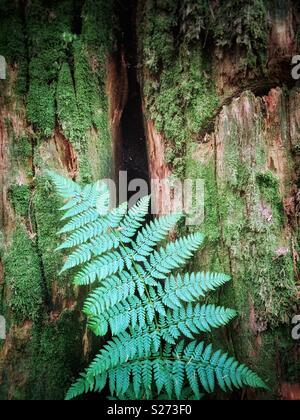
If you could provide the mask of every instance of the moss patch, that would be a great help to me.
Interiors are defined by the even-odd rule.
[[[61,277],[57,277],[62,265],[62,254],[55,251],[59,243],[59,238],[57,233],[60,228],[60,222],[61,214],[58,210],[61,206],[61,202],[54,191],[52,186],[47,178],[42,176],[36,178],[35,190],[33,200],[37,230],[37,242],[43,265],[44,273],[46,280],[48,289],[50,292],[53,280],[58,280],[62,281],[66,280],[65,276]]]
[[[13,314],[14,322],[21,323],[27,320],[33,320],[37,318],[43,301],[43,292],[41,284],[41,273],[37,254],[35,244],[29,237],[27,232],[23,226],[19,225],[13,235],[11,245],[4,257],[5,278],[10,288],[9,306]]]
[[[42,325],[36,325],[33,331],[33,337],[31,346],[32,353],[36,356],[31,360],[30,367],[30,376],[28,386],[28,392],[32,400],[63,400],[67,390],[81,368],[82,339],[83,331],[79,321],[78,313],[73,311],[66,310],[60,315],[59,319],[51,323],[47,322]]]
[[[10,199],[17,214],[21,216],[28,216],[29,211],[30,199],[31,194],[30,187],[27,185],[12,185],[10,188],[9,193]]]
[[[4,263],[4,285],[0,285],[0,313],[5,314],[11,329],[12,350],[1,361],[1,396],[4,400],[13,393],[15,399],[62,399],[66,390],[81,370],[83,327],[79,312],[62,308],[62,306],[73,307],[74,291],[69,281],[70,273],[59,277],[58,273],[63,265],[63,255],[55,252],[59,239],[58,235],[61,203],[48,181],[42,174],[46,166],[45,159],[51,164],[53,140],[49,140],[49,148],[44,144],[59,128],[75,149],[79,165],[78,178],[85,182],[107,177],[111,170],[111,143],[108,119],[108,103],[106,95],[106,60],[108,51],[112,50],[113,2],[93,0],[52,0],[48,1],[32,0],[26,6],[21,2],[0,0],[0,52],[18,71],[18,79],[25,102],[29,127],[28,134],[18,136],[14,133],[13,122],[8,116],[4,121],[10,140],[10,155],[12,162],[11,178],[20,180],[20,175],[33,182],[30,186],[13,181],[9,194],[10,202],[16,213],[18,224],[8,248],[2,246],[4,242],[1,234],[0,241],[0,256]],[[42,143],[48,154],[44,155],[37,152]],[[16,108],[16,115],[23,119],[23,108]],[[2,99],[3,104],[11,106],[8,96]],[[26,334],[16,339],[18,333],[26,330]],[[1,87],[8,82],[3,80]]]
[[[71,0],[56,1],[52,0],[45,9],[44,5],[40,1],[34,0],[30,4],[28,15],[28,31],[29,53],[31,59],[29,67],[29,79],[30,81],[27,102],[27,108],[28,118],[41,133],[46,137],[50,136],[54,129],[56,118],[55,95],[58,76],[58,71],[63,61],[66,61],[66,53],[68,46],[65,35],[71,32],[73,5]]]
[[[265,0],[247,0],[242,2],[239,0],[221,1],[220,7],[215,8],[215,15],[213,19],[213,35],[217,45],[230,49],[234,46],[237,46],[246,53],[244,67],[247,68],[255,69],[260,67],[264,69],[266,64],[268,32],[267,3]]]
[[[253,367],[267,382],[274,391],[269,397],[275,397],[278,382],[276,362],[280,357],[288,373],[286,380],[293,380],[292,370],[298,371],[291,359],[290,365],[284,354],[284,348],[288,349],[290,355],[294,354],[295,347],[290,338],[282,332],[291,330],[290,320],[295,311],[297,294],[291,246],[285,230],[287,223],[279,180],[273,172],[265,169],[267,165],[266,142],[260,116],[254,106],[254,96],[249,94],[246,98],[249,115],[255,115],[253,119],[245,118],[247,124],[242,123],[238,115],[233,114],[230,107],[224,109],[225,129],[219,133],[222,147],[218,148],[218,162],[216,166],[216,156],[213,152],[214,144],[202,144],[189,147],[186,162],[186,178],[203,179],[205,184],[205,220],[203,225],[196,228],[206,234],[206,243],[193,269],[220,271],[232,274],[232,282],[225,286],[219,295],[213,296],[214,302],[229,307],[236,307],[239,316],[237,321],[219,337],[218,345],[222,347],[227,340],[242,361]]]
[[[13,157],[18,160],[30,159],[32,156],[32,145],[29,137],[25,135],[19,137],[15,137],[13,143]]]
[[[68,63],[64,63],[59,73],[58,85],[57,86],[57,108],[58,118],[62,129],[66,137],[71,140],[72,144],[75,145],[76,149],[80,149],[77,144],[80,140],[85,134],[86,129],[81,123],[81,115],[78,110],[76,96],[70,68]]]
[[[148,7],[146,11],[146,16],[140,31],[141,39],[141,48],[145,65],[144,72],[147,76],[144,84],[144,91],[149,118],[154,119],[157,130],[162,132],[167,142],[167,160],[172,164],[174,174],[183,177],[185,164],[184,158],[188,144],[197,138],[202,127],[212,116],[219,103],[212,80],[208,76],[212,67],[209,59],[203,57],[209,57],[199,43],[191,43],[191,39],[178,32],[178,2],[160,1],[156,3],[148,2]]]

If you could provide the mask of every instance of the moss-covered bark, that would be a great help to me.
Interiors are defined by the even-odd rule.
[[[0,311],[7,321],[7,339],[0,342],[0,399],[62,399],[67,388],[80,369],[89,347],[78,299],[78,291],[69,284],[69,278],[57,276],[64,258],[54,251],[58,243],[57,232],[60,226],[58,209],[61,204],[44,173],[45,169],[52,168],[84,182],[109,176],[111,171],[111,145],[108,121],[108,104],[106,94],[106,63],[110,50],[111,14],[106,2],[86,1],[48,1],[14,2],[0,0],[0,53],[5,56],[8,63],[8,79],[0,82],[1,199],[1,246]]]
[[[239,359],[246,362],[260,373],[272,390],[269,395],[248,394],[248,398],[287,397],[284,389],[287,383],[293,387],[299,383],[300,368],[298,347],[291,337],[291,320],[299,305],[299,219],[299,177],[297,153],[294,145],[299,145],[298,124],[299,92],[291,78],[290,59],[298,48],[296,36],[299,22],[295,2],[269,2],[260,0],[207,2],[148,0],[140,5],[138,21],[141,70],[140,74],[147,120],[149,151],[158,146],[153,143],[158,137],[162,143],[160,147],[166,154],[165,162],[150,159],[150,170],[152,174],[162,173],[184,178],[205,180],[205,221],[201,228],[207,236],[206,246],[194,268],[230,272],[234,281],[219,294],[218,299],[224,305],[236,307],[240,316],[239,321],[218,339],[225,348],[229,346]]]

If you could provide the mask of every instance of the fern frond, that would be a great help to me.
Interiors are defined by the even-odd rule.
[[[180,354],[177,353],[177,357],[181,357],[184,362],[190,364],[186,366],[187,373],[190,377],[192,370],[193,374],[195,368],[199,378],[199,380],[206,392],[214,392],[216,384],[217,383],[224,391],[233,390],[233,388],[241,388],[244,386],[249,386],[255,388],[266,388],[266,386],[262,380],[257,375],[244,365],[240,365],[233,357],[229,357],[227,353],[222,353],[220,350],[214,353],[212,349],[212,345],[205,347],[204,343],[193,342]]]
[[[135,359],[141,359],[151,357],[152,354],[156,354],[159,350],[161,345],[161,338],[159,332],[155,330],[151,331],[149,329],[141,330],[137,329],[129,333],[125,332],[114,338],[104,346],[99,355],[94,360],[86,371],[86,375],[91,378],[97,376],[106,372],[110,369],[126,363]]]
[[[81,201],[68,210],[66,212],[61,220],[73,218],[73,223],[76,223],[76,217],[81,217],[82,214],[87,212],[93,208],[97,213],[98,217],[107,215],[109,208],[109,191],[107,187],[98,183],[94,183],[86,186],[82,192],[81,197]],[[101,207],[99,203],[102,203]]]
[[[210,332],[214,328],[219,328],[227,324],[236,317],[236,311],[222,307],[217,307],[213,305],[206,305],[202,306],[189,304],[186,308],[183,307],[172,312],[167,312],[164,316],[159,313],[160,317],[158,325],[162,338],[167,342],[173,344],[183,335],[189,338],[193,339],[195,334]],[[155,301],[151,303],[144,297],[140,298],[133,296],[106,311],[102,313],[99,312],[89,320],[89,324],[92,330],[96,335],[103,336],[107,334],[109,326],[113,335],[117,335],[126,331],[128,327],[135,329],[152,325],[158,308]]]
[[[94,260],[87,264],[85,268],[76,275],[74,279],[74,285],[86,285],[94,283],[96,280],[100,281],[106,278],[123,270],[126,262],[123,255],[117,251],[113,251]]]
[[[188,260],[192,258],[194,252],[198,250],[204,239],[203,234],[196,233],[183,238],[178,239],[174,242],[168,244],[166,247],[152,253],[148,261],[144,262],[145,267],[148,273],[150,278],[158,279],[162,280],[166,279],[171,272],[175,269],[177,269],[185,265]]]
[[[136,284],[134,280],[130,274],[126,272],[121,272],[117,278],[117,276],[113,276],[107,279],[103,282],[102,286],[94,290],[87,299],[84,306],[84,311],[87,316],[91,317],[96,316],[125,299],[129,296],[133,296],[136,290]]]
[[[132,239],[140,228],[144,224],[146,217],[148,214],[149,205],[150,201],[150,196],[146,196],[141,199],[137,204],[130,209],[122,222],[119,227],[120,233],[120,238],[123,243],[130,243]]]
[[[114,373],[114,368],[127,364],[135,358],[140,359],[145,359],[150,358],[152,353],[151,350],[155,353],[159,350],[160,344],[160,339],[156,331],[149,333],[148,331],[144,332],[138,331],[131,335],[127,333],[122,334],[118,337],[113,338],[101,351],[99,355],[94,360],[84,374],[82,374],[80,379],[72,386],[67,394],[66,399],[69,400],[79,396],[86,392],[86,389],[93,391],[96,385],[96,378],[105,375],[110,376],[111,381]],[[114,388],[110,382],[112,394],[114,394]],[[149,371],[145,370],[145,376],[149,376]],[[149,381],[149,377],[145,377],[145,381]],[[103,387],[106,386],[104,382]],[[115,380],[113,382],[115,385]]]
[[[128,390],[130,381],[130,374],[138,375],[135,384],[135,391],[137,398],[148,393],[154,383],[159,393],[165,390],[169,396],[175,395],[180,400],[184,385],[187,381],[197,400],[202,397],[201,388],[208,393],[214,392],[218,384],[223,391],[239,389],[246,385],[255,388],[267,388],[263,381],[252,371],[244,365],[239,364],[235,359],[220,351],[213,352],[211,345],[207,346],[202,342],[198,344],[195,340],[187,345],[181,341],[169,357],[169,350],[160,355],[152,347],[152,337],[145,338],[145,334],[141,334],[140,338],[130,338],[126,335],[109,343],[99,356],[95,359],[82,377],[72,387],[67,395],[67,399],[71,399],[82,394],[85,390],[94,391],[96,386],[97,378],[102,385],[101,391],[105,385],[104,378],[109,377],[110,390],[112,395],[122,394]]]
[[[127,203],[109,212],[109,192],[105,184],[91,184],[82,189],[79,185],[58,175],[49,173],[61,196],[69,201],[62,208],[65,213],[63,220],[68,220],[59,233],[69,235],[58,249],[73,249],[63,267],[62,271],[82,265],[74,280],[74,284],[87,285],[99,281],[99,287],[91,292],[84,305],[84,311],[87,316],[90,329],[97,335],[103,336],[110,332],[112,339],[105,345],[86,371],[70,389],[65,399],[72,399],[86,392],[101,392],[108,383],[112,397],[124,398],[129,395],[139,399],[165,396],[169,398],[190,398],[201,399],[203,390],[211,394],[218,384],[223,391],[249,386],[265,388],[263,381],[247,367],[221,351],[213,352],[212,346],[194,340],[195,336],[226,325],[236,316],[236,311],[219,306],[196,303],[200,298],[229,282],[230,277],[223,274],[211,273],[172,274],[174,270],[181,269],[191,258],[203,242],[203,236],[198,233],[168,243],[165,247],[157,248],[159,243],[163,240],[178,222],[180,215],[165,216],[144,225],[148,210],[150,197],[145,197],[127,212]]]
[[[47,174],[53,183],[59,195],[64,199],[72,199],[72,198],[80,196],[82,191],[80,185],[71,180],[60,175],[54,172],[49,170]]]
[[[168,311],[166,317],[160,317],[159,327],[161,331],[163,339],[167,342],[173,344],[177,342],[175,341],[183,335],[188,338],[193,339],[195,335],[199,334],[202,332],[210,332],[214,328],[218,328],[227,324],[237,316],[236,311],[222,307],[217,307],[213,305],[204,305],[202,306],[198,304],[194,307],[191,303],[186,308],[182,307],[173,311]]]
[[[98,336],[103,336],[107,334],[109,326],[110,327],[112,335],[117,335],[126,331],[129,326],[133,328],[137,327],[142,328],[152,324],[155,316],[155,310],[153,306],[145,297],[139,298],[133,295],[126,300],[118,304],[101,314],[98,311],[98,314],[90,318],[89,325],[92,331]]]
[[[58,233],[59,234],[63,234],[71,232],[84,226],[97,220],[99,217],[98,211],[92,208],[87,210],[83,213],[81,213],[62,228]]]
[[[83,264],[90,260],[92,257],[92,252],[91,245],[89,244],[83,244],[77,248],[67,259],[60,273],[61,274],[66,271],[81,264]]]
[[[80,245],[94,238],[103,234],[109,229],[117,229],[121,221],[126,213],[127,205],[125,204],[113,210],[110,214],[91,223],[77,230],[64,242],[56,249],[58,250],[72,248]]]
[[[66,204],[65,204],[58,210],[62,211],[66,211],[70,209],[78,204],[82,201],[82,197],[81,193],[69,199],[67,199]]]
[[[172,214],[170,215],[164,216],[153,221],[141,230],[137,237],[136,241],[133,245],[134,252],[133,256],[134,260],[138,262],[145,261],[148,256],[152,253],[154,249],[169,233],[176,225],[182,216],[179,214]]]
[[[81,214],[82,213],[86,211],[92,207],[95,206],[95,202],[97,195],[98,197],[98,192],[96,186],[91,184],[89,185],[88,185],[82,190],[81,195],[81,201],[72,207],[73,208],[68,209],[62,217],[61,220],[66,220]]]
[[[70,254],[65,263],[61,272],[63,272],[67,270],[88,262],[94,257],[100,256],[109,251],[113,249],[117,249],[120,243],[117,232],[112,232],[110,233],[101,235],[99,238],[92,239],[89,243],[83,244],[76,249],[72,254]]]
[[[230,278],[227,276],[219,274],[210,274],[200,273],[187,275],[182,278],[179,274],[176,280],[172,277],[166,281],[166,292],[160,287],[157,292],[152,286],[149,291],[153,305],[148,304],[143,295],[141,295],[142,301],[134,296],[136,288],[136,283],[133,278],[128,272],[123,272],[122,281],[115,277],[113,281],[109,279],[108,284],[101,287],[92,293],[86,302],[84,309],[86,315],[90,317],[90,325],[92,329],[97,335],[101,335],[100,330],[95,329],[95,325],[104,323],[106,324],[111,323],[112,334],[117,334],[124,331],[132,323],[133,327],[138,326],[143,327],[145,324],[145,318],[138,316],[145,307],[149,315],[150,323],[153,321],[154,313],[158,312],[159,315],[166,316],[166,312],[164,308],[164,304],[174,309],[175,322],[178,318],[179,313],[183,320],[188,319],[188,315],[191,311],[190,304],[186,312],[181,302],[193,302],[198,296],[204,296],[204,291],[213,290],[219,285],[225,284]],[[212,305],[202,306],[197,305],[194,311],[197,325],[193,327],[193,321],[190,321],[190,325],[196,334],[195,328],[202,332],[209,332],[213,328],[217,328],[228,323],[236,316],[236,312],[232,310],[223,308],[217,308]],[[188,284],[192,284],[191,292],[186,288]],[[181,331],[173,327],[179,337]],[[127,299],[133,295],[134,299]],[[104,334],[108,331],[106,326]],[[141,319],[143,322],[136,322]]]
[[[97,236],[102,234],[107,228],[107,224],[102,219],[98,219],[98,220],[92,223],[77,230],[64,242],[56,249],[59,250],[72,248],[80,245]]]
[[[146,271],[140,273],[136,276],[144,275],[146,284],[152,284],[149,279],[164,279],[173,269],[178,268],[188,261],[192,256],[194,251],[198,249],[203,240],[202,234],[194,234],[170,244],[165,248],[161,248],[160,252],[154,251],[150,257],[150,264],[145,260]],[[97,279],[100,281],[116,273],[122,271],[126,266],[129,270],[132,265],[132,250],[124,246],[119,252],[113,252],[97,259],[88,264],[81,272],[77,274],[74,280],[74,284],[79,285],[87,285],[92,283]]]
[[[149,389],[147,395],[141,394],[142,388],[138,384],[141,377],[142,370],[141,365],[137,363],[137,364],[132,367],[132,376],[134,383],[129,385],[129,387],[126,393],[122,394],[117,397],[113,396],[108,397],[108,400],[113,401],[117,400],[118,401],[126,401],[141,400],[144,396],[151,400],[155,400],[155,396],[158,394],[151,389]],[[185,387],[182,391],[180,399],[183,401],[200,400],[204,398],[205,394],[201,394],[200,398],[196,398],[189,387]],[[159,401],[172,401],[176,400],[176,394],[169,395],[165,393],[161,393],[156,399]],[[137,384],[135,387],[134,384]]]
[[[230,281],[230,277],[224,274],[212,273],[193,273],[191,274],[187,273],[183,276],[179,274],[176,277],[172,276],[166,280],[164,290],[160,291],[164,305],[172,309],[176,309],[182,305],[182,302],[193,302],[201,297],[205,297],[206,293],[210,291],[213,291]]]

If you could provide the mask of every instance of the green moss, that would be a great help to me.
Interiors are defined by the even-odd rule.
[[[81,122],[81,113],[79,113],[70,67],[67,63],[64,63],[60,71],[59,76],[57,88],[57,112],[60,123],[63,131],[66,137],[70,139],[75,148],[80,150],[80,140],[85,134],[84,126],[82,126]]]
[[[108,176],[111,170],[111,143],[106,92],[106,56],[113,46],[112,38],[113,2],[90,0],[84,2],[75,0],[54,0],[48,1],[32,0],[27,4],[25,20],[15,2],[0,0],[0,53],[20,70],[20,65],[24,65],[23,93],[27,93],[26,107],[28,119],[34,130],[34,142],[24,135],[14,137],[12,120],[7,117],[4,122],[12,139],[11,158],[16,160],[14,167],[28,170],[28,180],[32,178],[31,158],[36,171],[32,186],[12,185],[9,198],[24,226],[19,224],[12,238],[11,246],[6,249],[3,245],[3,237],[0,238],[0,255],[4,265],[5,285],[0,285],[0,313],[7,314],[9,324],[14,325],[29,320],[34,320],[30,338],[25,344],[22,336],[17,346],[14,340],[11,355],[5,358],[5,369],[9,370],[11,365],[19,378],[5,378],[0,392],[4,399],[13,391],[15,399],[62,399],[66,390],[76,377],[81,369],[83,326],[78,312],[62,309],[60,303],[72,304],[74,297],[73,287],[69,287],[69,273],[59,276],[64,256],[55,252],[59,239],[57,232],[60,228],[60,201],[46,178],[40,175],[45,167],[45,154],[38,152],[38,148],[60,123],[64,134],[76,149],[80,169],[78,178],[86,182]],[[72,32],[74,25],[74,11],[79,17],[83,3],[82,33],[77,35]],[[55,288],[53,284],[57,285],[57,295],[53,295]],[[28,52],[24,43],[27,38]]]
[[[157,2],[148,1],[143,22],[139,29],[141,41],[140,49],[144,66],[145,81],[144,86],[144,93],[146,100],[146,108],[150,118],[155,122],[156,129],[164,135],[167,143],[167,159],[173,168],[173,172],[176,176],[183,177],[185,164],[184,157],[189,143],[198,138],[199,133],[205,124],[211,119],[219,101],[212,81],[207,75],[212,71],[209,56],[202,47],[198,37],[197,44],[190,31],[190,27],[186,19],[199,12],[198,7],[203,1],[197,2],[196,11],[192,2],[185,2],[161,0]]]
[[[237,46],[246,52],[244,67],[254,69],[261,67],[265,69],[267,53],[268,22],[267,13],[267,4],[265,0],[248,0],[244,1],[238,0],[224,0],[215,9],[215,14],[213,18],[213,34],[215,41],[219,46],[231,49],[232,47]]]
[[[78,40],[74,45],[73,53],[74,55],[74,75],[77,105],[80,118],[79,122],[81,129],[85,130],[86,134],[81,140],[81,150],[85,152],[79,155],[80,173],[83,182],[90,182],[92,178],[107,178],[111,172],[112,162],[112,145],[109,126],[108,107],[108,102],[105,83],[106,77],[106,64],[102,55],[104,49],[107,53],[107,46],[103,45],[99,46],[93,50],[89,47],[89,52],[84,43]],[[92,23],[88,21],[83,25],[83,33],[85,33],[85,26]],[[98,163],[91,169],[91,161]],[[91,157],[91,146],[94,150]]]
[[[273,217],[276,217],[279,224],[283,224],[284,220],[284,211],[282,199],[280,195],[279,186],[279,179],[270,171],[264,172],[256,174],[256,180],[263,200],[265,200],[268,204],[272,206],[273,213]]]
[[[218,104],[218,99],[213,87],[206,75],[206,66],[203,62],[200,51],[195,50],[190,53],[188,63],[183,57],[177,59],[175,63],[162,70],[159,83],[149,81],[146,87],[145,92],[147,99],[147,108],[150,116],[155,122],[157,129],[164,134],[169,146],[168,156],[174,167],[174,171],[176,175],[183,175],[182,171],[177,163],[176,159],[185,154],[185,149],[190,141],[197,138],[199,132],[204,125],[212,116]]]
[[[21,216],[28,216],[29,210],[31,193],[30,188],[28,185],[19,185],[15,184],[17,185],[12,185],[9,190],[9,196],[13,206],[17,214]]]
[[[31,359],[30,368],[30,376],[28,386],[28,393],[31,400],[63,400],[68,388],[81,369],[82,362],[81,358],[83,329],[77,312],[65,310],[57,320],[40,325],[36,325],[33,332],[32,347],[31,351],[35,356]]]
[[[61,206],[61,202],[54,191],[49,179],[43,176],[36,177],[35,190],[33,200],[37,230],[37,242],[43,264],[44,274],[47,284],[48,290],[50,291],[54,280],[65,281],[65,276],[58,276],[62,263],[62,257],[60,253],[54,252],[58,245],[59,239],[57,233],[60,228],[60,221],[61,215],[58,210]]]
[[[80,123],[82,128],[85,132],[92,126],[93,122],[93,107],[91,106],[95,104],[94,96],[99,97],[98,90],[94,74],[92,73],[87,53],[81,41],[77,41],[74,45],[74,77],[75,83],[76,95],[80,117]]]
[[[237,195],[236,189],[232,190],[232,180],[227,181],[220,192],[224,198],[225,206],[221,206],[222,212],[222,225],[224,242],[229,249],[236,268],[235,274],[240,277],[235,288],[240,300],[243,294],[248,299],[245,286],[247,285],[249,295],[253,299],[256,316],[257,329],[263,331],[272,326],[277,326],[282,323],[287,322],[295,300],[296,294],[292,256],[286,242],[282,242],[282,234],[284,215],[282,203],[280,197],[278,180],[270,173],[254,173],[252,167],[252,172],[248,174],[243,185],[242,196]],[[243,304],[240,308],[241,313],[244,309]],[[280,249],[284,250],[281,256]]]
[[[70,141],[77,152],[81,179],[89,183],[94,176],[103,175],[108,170],[100,167],[100,160],[111,162],[111,142],[109,134],[106,89],[105,83],[106,69],[106,53],[111,48],[112,14],[112,4],[106,2],[86,1],[82,11],[82,35],[72,34],[74,5],[72,0],[57,1],[52,0],[46,9],[38,1],[34,0],[29,7],[28,22],[29,51],[31,59],[29,70],[29,77],[30,81],[27,102],[27,111],[29,120],[34,125],[37,132],[43,137],[51,136],[58,121],[66,138]],[[90,168],[89,144],[94,141],[94,148],[98,150],[98,172],[92,175],[96,167]],[[76,8],[78,15],[81,11],[81,3],[77,3]],[[93,160],[97,160],[94,154]]]
[[[156,2],[152,1],[147,2],[144,19],[140,29],[140,36],[142,40],[140,47],[142,53],[144,66],[144,90],[149,118],[153,119],[158,130],[164,134],[168,144],[167,158],[173,167],[174,175],[183,176],[185,163],[182,158],[186,153],[186,147],[192,141],[198,138],[201,131],[212,118],[219,104],[219,100],[212,82],[208,75],[212,73],[208,47],[214,43],[225,49],[231,49],[237,45],[245,62],[239,64],[244,68],[254,69],[265,66],[268,27],[267,8],[264,0],[248,0],[242,3],[240,0],[222,1],[213,6],[206,0],[193,1],[185,0],[180,2],[176,1],[161,0]]]
[[[15,137],[13,143],[13,157],[19,160],[22,159],[24,162],[24,159],[28,159],[32,157],[32,145],[30,140],[26,135],[18,137],[19,138]]]
[[[61,65],[66,59],[66,54],[68,47],[68,43],[65,36],[71,32],[73,5],[71,0],[56,1],[52,0],[46,9],[40,1],[34,0],[30,4],[28,15],[28,31],[29,53],[31,60],[29,68],[29,78],[30,82],[27,103],[28,118],[44,136],[50,136],[55,126],[56,117],[55,96],[59,69]]]
[[[300,368],[299,345],[292,339],[291,335],[290,330],[284,328],[279,331],[277,340],[282,366],[282,380],[288,383],[293,384],[299,384]]]
[[[55,114],[55,84],[51,84],[49,85],[43,81],[35,80],[31,77],[31,81],[27,99],[28,102],[27,107],[27,114],[29,121],[37,127],[41,132],[44,136],[49,137],[53,131],[55,127],[55,123],[56,119]],[[31,66],[35,64],[32,62]]]
[[[187,0],[181,0],[180,3],[180,30],[185,42],[189,45],[198,44],[200,40],[207,38],[208,33],[213,29],[212,20],[214,16],[213,10],[212,8],[214,7],[209,0],[199,0],[195,1]],[[220,7],[220,4],[217,5]]]
[[[254,282],[254,294],[255,304],[259,320],[266,321],[269,325],[276,326],[282,323],[289,323],[289,317],[296,301],[296,291],[294,279],[293,260],[290,254],[276,258],[276,249],[272,248],[272,243],[264,238],[257,236],[257,248],[256,257],[252,260],[250,268],[248,272],[249,277],[249,281]]]
[[[41,272],[35,244],[28,234],[24,226],[18,225],[12,237],[11,245],[4,255],[4,262],[5,278],[10,289],[9,306],[13,314],[14,322],[21,323],[27,320],[33,320],[37,318],[43,301],[43,292],[41,284]]]
[[[224,137],[222,153],[223,159],[222,166],[218,166],[218,181],[216,182],[215,154],[207,155],[209,148],[205,145],[197,145],[197,154],[192,146],[186,159],[186,178],[203,179],[205,183],[205,220],[203,226],[199,227],[206,235],[205,247],[195,265],[194,270],[208,269],[232,274],[232,282],[218,295],[214,296],[214,302],[226,306],[236,308],[239,315],[238,322],[232,325],[226,334],[220,335],[218,344],[221,348],[227,340],[243,361],[254,368],[267,382],[274,391],[269,397],[274,397],[278,379],[276,375],[276,359],[283,358],[284,366],[289,366],[287,379],[293,380],[292,371],[298,371],[294,363],[289,363],[284,356],[284,349],[278,354],[278,346],[288,346],[290,358],[293,353],[293,346],[289,337],[282,338],[282,331],[290,331],[290,319],[295,310],[297,292],[295,281],[293,258],[289,241],[284,234],[285,218],[278,178],[270,171],[265,171],[266,164],[265,139],[258,136],[252,139],[247,131],[236,127],[233,119],[228,127],[228,136]],[[252,130],[256,133],[262,132],[259,119],[255,119]],[[251,152],[246,154],[242,151],[251,144]],[[197,161],[192,158],[195,154]]]
[[[112,30],[114,23],[114,5],[112,1],[100,0],[86,0],[84,4],[82,12],[83,21],[82,36],[85,43],[93,52],[97,51],[98,58],[104,57],[113,47],[113,41]],[[101,64],[105,64],[103,61]]]
[[[228,248],[235,267],[235,273],[237,280],[235,291],[238,295],[237,304],[242,314],[249,298],[253,300],[256,316],[257,329],[262,331],[288,321],[296,296],[292,256],[286,242],[282,238],[284,213],[279,191],[279,182],[271,173],[254,172],[252,167],[252,172],[242,171],[246,175],[242,183],[238,183],[240,190],[236,190],[237,184],[232,185],[232,178],[225,182],[219,192],[224,201],[220,208],[221,222],[224,243]],[[285,249],[281,256],[280,249]],[[241,179],[239,174],[236,179]],[[242,195],[237,193],[242,190]],[[248,297],[246,291],[248,287]],[[240,302],[244,302],[241,306]]]
[[[219,218],[218,210],[219,206],[219,200],[217,186],[215,178],[214,162],[200,163],[190,157],[186,160],[186,179],[203,180],[205,189],[204,194],[205,217],[205,221],[202,226],[197,227],[197,229],[201,229],[205,235],[207,240],[211,245],[215,246],[215,243],[220,239]]]
[[[176,14],[178,3],[177,1],[160,0],[156,2],[151,1],[147,2],[146,18],[144,23],[140,30],[141,37],[143,41],[142,49],[145,63],[150,72],[155,75],[160,72],[161,69],[166,67],[171,64],[174,56],[174,46],[175,48],[173,33],[174,29],[176,28],[177,22]]]
[[[171,67],[170,71],[174,71],[174,65],[178,58],[178,52],[184,56],[184,61],[188,62],[196,49],[196,55],[201,56],[199,45],[208,45],[213,42],[221,47],[230,49],[237,45],[240,49],[245,51],[244,66],[254,69],[260,66],[265,67],[268,26],[267,9],[265,0],[251,0],[243,1],[239,0],[225,1],[212,5],[206,0],[199,0],[195,2],[189,0],[179,1],[161,0],[155,2],[151,1],[147,2],[144,21],[140,31],[142,42],[143,59],[150,74],[151,78],[159,76],[161,72]],[[198,96],[199,102],[208,112],[212,101],[204,94],[202,98]],[[199,78],[203,77],[203,66],[195,69]],[[158,82],[155,78],[152,82],[158,86]],[[206,57],[210,53],[206,51]]]

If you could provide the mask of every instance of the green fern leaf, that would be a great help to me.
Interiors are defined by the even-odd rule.
[[[99,217],[98,211],[94,209],[89,209],[83,213],[80,213],[77,217],[73,219],[61,229],[58,233],[59,234],[63,234],[71,232],[84,226],[92,222],[95,222]]]
[[[131,208],[120,225],[119,229],[120,231],[120,238],[123,243],[131,243],[132,238],[136,235],[137,231],[142,227],[148,214],[149,205],[150,201],[150,196],[146,196],[141,199],[136,205]]]
[[[223,274],[211,273],[194,273],[190,274],[186,273],[183,277],[179,273],[176,277],[172,276],[166,280],[164,289],[160,293],[163,299],[163,303],[171,309],[175,309],[182,306],[182,301],[187,302],[192,302],[200,298],[205,296],[208,291],[213,291],[230,281],[230,277]]]
[[[126,212],[126,204],[118,208],[113,210],[109,215],[99,219],[81,228],[76,230],[72,235],[57,248],[57,250],[72,248],[80,245],[85,243],[94,238],[104,234],[109,229],[115,229],[118,227]]]
[[[50,176],[60,195],[69,202],[63,206],[65,225],[59,233],[69,235],[58,249],[72,249],[62,271],[82,265],[74,280],[75,284],[89,285],[97,280],[100,286],[91,292],[84,305],[84,311],[87,316],[90,329],[97,335],[103,336],[109,333],[113,337],[102,348],[99,354],[68,392],[65,399],[73,399],[87,392],[101,392],[108,383],[112,397],[123,399],[130,397],[134,398],[201,399],[204,391],[208,393],[214,392],[217,386],[226,391],[246,386],[266,388],[264,382],[251,370],[220,350],[214,352],[212,346],[194,340],[201,333],[206,333],[228,324],[236,315],[236,311],[219,306],[198,303],[199,299],[227,283],[231,278],[223,274],[211,273],[172,274],[174,270],[180,270],[192,257],[203,242],[203,236],[198,233],[170,242],[164,247],[157,249],[158,244],[167,237],[169,231],[173,229],[181,216],[175,214],[154,220],[145,226],[150,197],[143,198],[127,212],[127,203],[109,212],[109,193],[106,185],[98,184],[88,185],[82,189],[78,184],[50,172]]]
[[[153,251],[159,242],[161,242],[176,225],[182,216],[180,214],[171,215],[165,216],[155,220],[145,227],[141,231],[138,235],[136,241],[133,245],[134,252],[133,257],[135,261],[146,261],[146,259]]]
[[[59,195],[64,199],[71,199],[75,197],[79,197],[81,194],[82,190],[81,188],[78,184],[73,181],[62,176],[52,171],[47,171],[47,174],[53,183]]]
[[[144,263],[145,267],[151,276],[156,279],[166,279],[168,275],[175,269],[177,269],[185,265],[188,260],[192,258],[194,252],[198,250],[204,239],[203,235],[199,234],[194,234],[184,238],[182,238],[172,243],[168,244],[166,248],[162,248],[157,252],[152,253],[149,259],[149,262]]]

